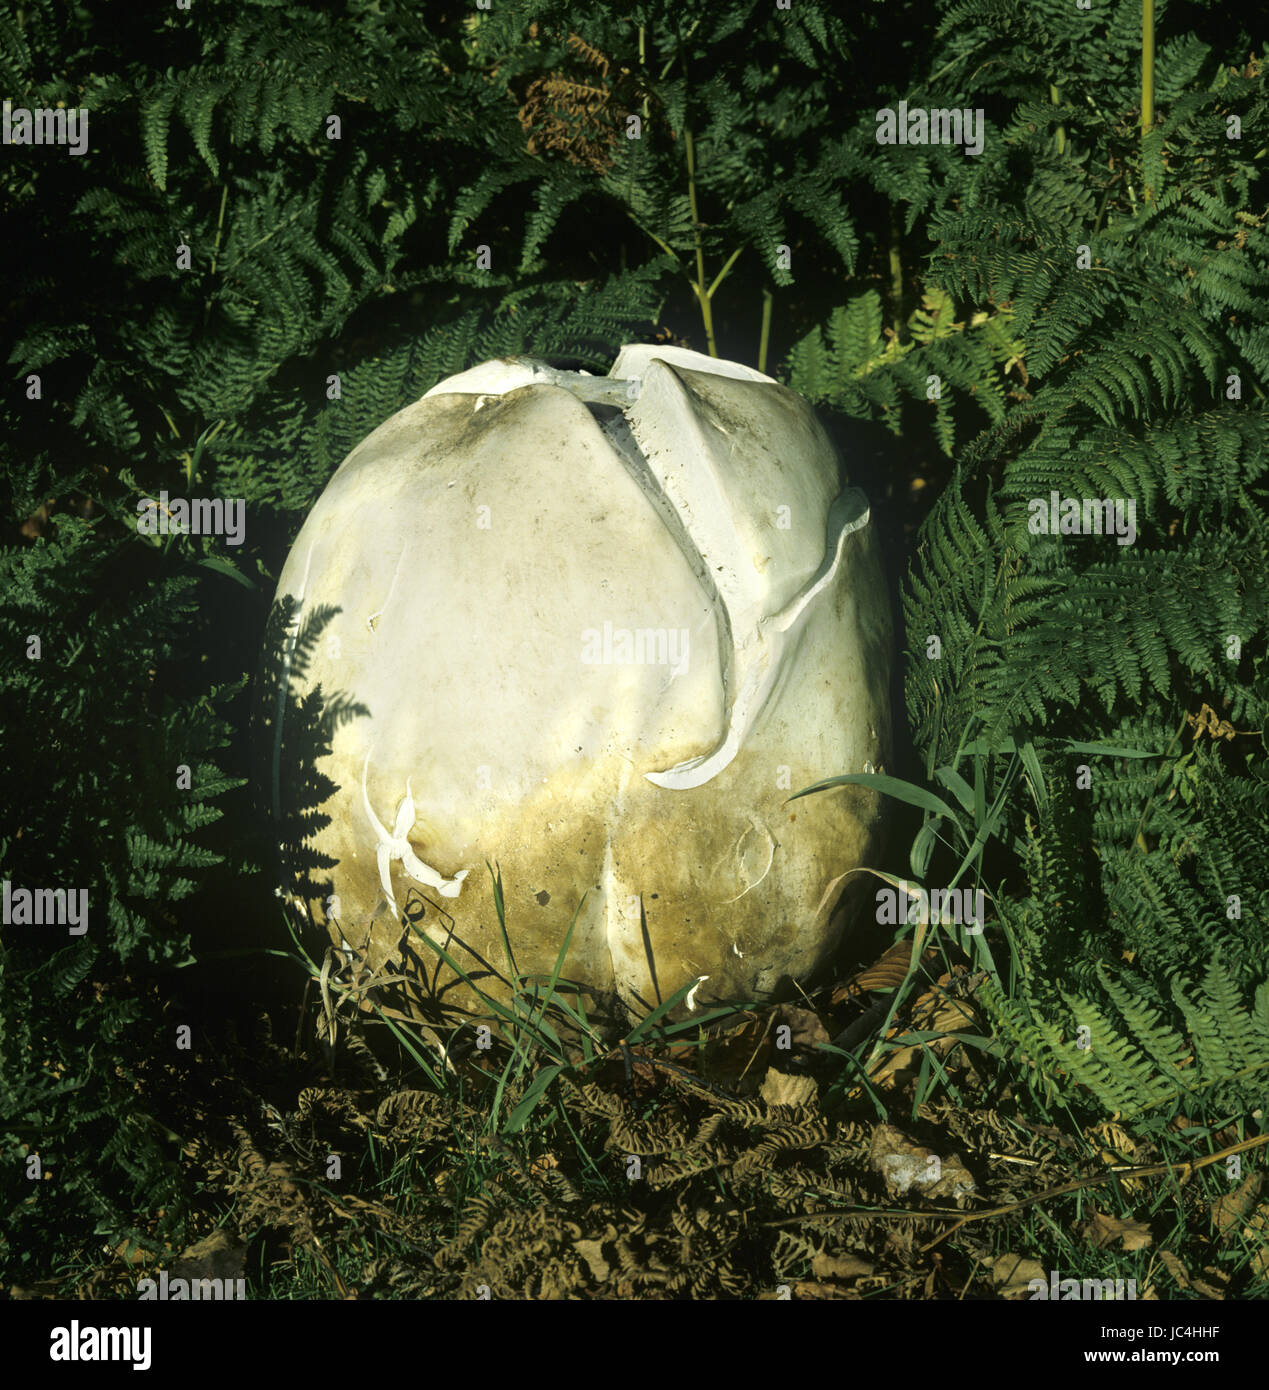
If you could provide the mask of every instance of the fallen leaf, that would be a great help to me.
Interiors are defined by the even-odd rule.
[[[869,1276],[875,1266],[849,1253],[834,1255],[823,1252],[814,1256],[812,1260],[812,1272],[819,1279],[849,1279]]]
[[[977,1025],[976,1015],[967,1001],[947,999],[940,991],[921,997],[909,1028],[941,1034],[922,1043],[894,1048],[870,1071],[870,1077],[880,1089],[891,1090],[915,1076],[925,1048],[941,1059],[959,1044],[951,1034],[967,1031]],[[901,1036],[910,1030],[892,1030],[891,1036]]]
[[[1211,1205],[1211,1213],[1214,1226],[1220,1235],[1226,1236],[1243,1223],[1254,1203],[1263,1180],[1263,1174],[1254,1172],[1248,1174],[1239,1187],[1215,1200]]]
[[[856,1291],[843,1288],[837,1284],[803,1281],[793,1284],[792,1292],[795,1299],[810,1299],[822,1301],[858,1300],[860,1296]]]
[[[805,1104],[815,1100],[817,1095],[817,1086],[813,1077],[783,1073],[769,1066],[761,1088],[761,1098],[770,1106],[795,1106]]]
[[[1172,1252],[1165,1250],[1160,1250],[1159,1255],[1160,1260],[1181,1289],[1187,1289],[1192,1285],[1188,1271],[1182,1261]]]
[[[1030,1282],[1036,1279],[1042,1280],[1047,1290],[1049,1281],[1048,1273],[1038,1261],[1013,1254],[1004,1254],[993,1258],[989,1257],[983,1261],[991,1270],[992,1282],[1002,1297],[1009,1298],[1031,1293]]]
[[[830,1042],[831,1036],[815,1011],[784,1003],[773,1011],[772,1026],[777,1052],[781,1054],[814,1054],[820,1044]],[[781,1046],[782,1038],[786,1038],[790,1045],[788,1049]],[[790,1030],[787,1035],[781,1035],[780,1030],[784,1026]]]
[[[856,998],[868,991],[898,988],[902,984],[907,975],[911,958],[912,940],[906,938],[888,949],[885,953],[869,966],[835,987],[831,1000],[835,1005],[848,998]],[[934,947],[924,952],[924,960],[931,960],[939,954]]]
[[[611,1267],[602,1252],[602,1240],[574,1240],[574,1249],[586,1262],[594,1279],[601,1283],[607,1280],[611,1272]]]
[[[1209,1277],[1210,1282],[1196,1277],[1192,1279],[1192,1286],[1202,1297],[1214,1300],[1224,1300],[1230,1278],[1229,1274],[1215,1266],[1206,1266],[1202,1272]]]
[[[1094,1210],[1093,1216],[1081,1230],[1086,1239],[1097,1248],[1106,1248],[1121,1239],[1124,1251],[1134,1251],[1149,1246],[1153,1239],[1147,1223],[1114,1217]]]

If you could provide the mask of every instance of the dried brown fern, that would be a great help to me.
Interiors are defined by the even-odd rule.
[[[517,115],[527,138],[527,149],[532,155],[547,151],[561,154],[570,163],[603,175],[612,167],[612,153],[627,115],[645,98],[630,71],[623,67],[615,78],[611,74],[611,62],[597,47],[571,32],[565,43],[593,72],[575,76],[557,71],[530,81]]]

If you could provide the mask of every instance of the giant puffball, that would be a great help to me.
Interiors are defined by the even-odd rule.
[[[828,777],[879,769],[889,756],[890,614],[866,498],[846,483],[826,432],[802,397],[751,368],[675,347],[624,346],[606,378],[559,370],[529,357],[490,361],[441,382],[370,434],[337,469],[301,529],[281,575],[263,693],[266,779],[290,897],[377,983],[398,976],[422,1012],[439,1002],[484,1017],[489,1007],[419,935],[431,939],[491,999],[506,1001],[511,977],[488,864],[499,868],[514,971],[549,980],[572,922],[561,978],[583,987],[589,1015],[624,1006],[638,1016],[689,985],[678,1014],[717,1000],[760,999],[814,974],[837,944],[842,886],[876,851],[880,797],[862,785],[841,785],[791,802],[791,794]]]

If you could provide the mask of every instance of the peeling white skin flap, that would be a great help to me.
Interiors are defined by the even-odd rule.
[[[781,612],[759,619],[756,627],[737,645],[735,668],[741,684],[732,702],[730,717],[723,741],[707,756],[685,761],[665,771],[645,774],[648,781],[668,789],[683,790],[702,786],[732,763],[780,678],[785,657],[793,646],[793,635],[815,601],[829,589],[839,569],[846,537],[870,524],[870,512],[864,495],[856,488],[843,493],[831,509],[824,562],[806,586]]]
[[[460,894],[462,881],[469,871],[461,870],[450,881],[417,858],[408,840],[408,835],[417,818],[408,778],[406,785],[406,795],[398,806],[391,835],[376,816],[369,801],[366,780],[370,757],[367,753],[362,776],[363,801],[366,813],[377,837],[376,853],[379,876],[394,917],[398,912],[391,883],[391,862],[399,858],[407,875],[423,885],[434,888],[444,897],[455,898]]]

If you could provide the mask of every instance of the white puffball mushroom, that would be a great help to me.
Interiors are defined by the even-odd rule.
[[[288,883],[335,942],[377,972],[403,970],[424,996],[482,1014],[480,999],[412,931],[438,942],[489,995],[505,1001],[507,970],[487,862],[501,867],[509,938],[518,972],[550,978],[569,922],[581,904],[562,978],[587,986],[591,1014],[618,998],[639,1014],[689,984],[693,1010],[713,1000],[763,997],[823,965],[841,929],[833,910],[850,872],[871,860],[879,827],[879,796],[862,786],[841,786],[790,803],[788,796],[813,782],[885,763],[889,753],[890,616],[866,499],[841,480],[835,451],[807,402],[756,370],[675,347],[624,346],[606,378],[559,370],[527,357],[489,361],[441,382],[370,434],[338,468],[301,529],[280,578],[274,624],[293,607],[290,630],[266,654],[267,774]]]

